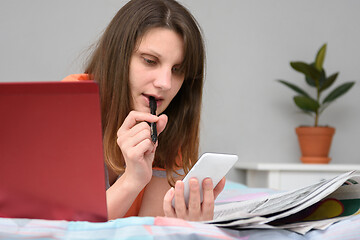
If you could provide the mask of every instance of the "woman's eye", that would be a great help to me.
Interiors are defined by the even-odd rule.
[[[146,58],[144,58],[144,60],[147,64],[151,65],[155,65],[156,63],[156,61]]]
[[[174,73],[181,74],[180,66],[175,66],[172,68],[172,72]]]

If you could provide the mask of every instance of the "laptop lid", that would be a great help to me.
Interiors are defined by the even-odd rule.
[[[84,82],[37,82],[15,83],[0,83],[0,217],[37,218],[43,219],[66,220],[107,221],[106,195],[102,140],[101,118],[100,113],[99,92],[97,84],[91,81]]]

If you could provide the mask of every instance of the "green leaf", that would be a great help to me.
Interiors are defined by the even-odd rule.
[[[305,91],[293,84],[289,82],[282,80],[277,80],[281,83],[290,88],[301,95],[305,96],[310,97]]]
[[[323,64],[325,57],[326,52],[327,44],[324,44],[319,50],[315,59],[315,68],[319,71],[321,72],[323,68]]]
[[[313,87],[316,87],[316,83],[311,77],[305,76],[305,81],[306,79],[307,84]]]
[[[329,103],[324,103],[326,104],[322,104],[320,107],[318,112],[319,112],[320,115],[329,105]]]
[[[324,68],[321,72],[319,80],[319,87],[321,88],[324,84],[324,83],[326,80],[326,74]]]
[[[304,62],[290,62],[291,67],[295,70],[304,74],[308,77],[309,77],[316,81],[319,80],[321,72],[316,69],[312,64],[308,64]]]
[[[320,106],[318,102],[315,100],[309,97],[303,96],[295,96],[294,99],[295,104],[301,109],[304,111],[308,112],[308,111],[312,112],[316,112]]]
[[[355,83],[356,82],[348,82],[341,85],[336,88],[331,92],[329,94],[323,101],[323,103],[329,103],[333,101],[347,92]]]
[[[321,87],[324,83],[326,80],[326,74],[324,68],[321,72],[319,79],[319,85],[320,89]],[[311,86],[317,88],[316,81],[310,77],[307,77],[306,75],[306,82]]]
[[[320,89],[320,93],[321,92],[327,89],[328,88],[334,83],[338,76],[339,72],[337,72],[333,74],[326,79]]]

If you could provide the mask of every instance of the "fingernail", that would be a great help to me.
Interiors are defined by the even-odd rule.
[[[210,188],[214,187],[213,186],[212,181],[210,178],[208,178],[203,181],[205,181],[204,184],[205,182],[205,187]]]
[[[190,178],[189,184],[191,189],[195,189],[198,188],[199,184],[198,185],[198,180],[196,178],[192,178],[191,180]]]
[[[169,196],[173,195],[174,189],[173,187],[172,187],[168,190],[167,195],[171,195]]]
[[[177,189],[182,188],[182,182],[183,181],[180,180],[176,181],[175,186],[175,188],[179,188]]]

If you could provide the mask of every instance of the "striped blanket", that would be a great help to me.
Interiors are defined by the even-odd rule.
[[[227,239],[225,240],[238,239],[248,240],[255,239],[275,239],[279,240],[286,239],[309,239],[313,240],[322,239],[338,239],[347,240],[360,238],[360,216],[358,215],[334,224],[325,230],[314,230],[309,232],[305,235],[301,235],[287,230],[272,229],[234,230],[216,227],[212,225],[196,222],[192,222],[176,219],[161,217],[133,217],[114,220],[103,223],[80,222],[64,221],[57,221],[33,219],[20,219],[0,218],[0,239],[86,239],[90,240],[95,239],[139,239],[143,240],[152,239],[172,239],[176,240],[193,239]],[[252,189],[239,184],[233,184],[229,183],[217,201],[220,202],[243,199],[247,199],[264,195],[269,194],[270,191],[266,189]]]

